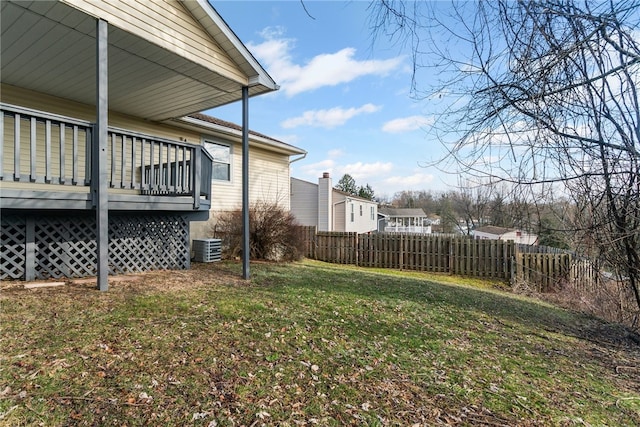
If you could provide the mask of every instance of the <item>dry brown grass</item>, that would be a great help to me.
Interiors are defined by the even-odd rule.
[[[112,278],[109,292],[99,293],[91,282],[79,281],[57,288],[24,289],[21,283],[2,283],[0,295],[2,329],[0,362],[0,425],[128,425],[256,426],[261,425],[491,425],[516,426],[553,425],[633,425],[640,422],[640,350],[628,337],[625,328],[485,287],[453,284],[451,277],[385,272],[306,261],[293,264],[252,263],[252,281],[243,281],[238,263],[194,264],[190,271],[162,271]]]

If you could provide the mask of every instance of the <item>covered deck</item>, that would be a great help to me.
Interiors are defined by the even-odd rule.
[[[2,219],[1,278],[33,278],[97,276],[97,288],[107,290],[107,274],[170,268],[188,268],[190,259],[189,227],[191,219],[206,219],[211,203],[211,161],[198,138],[180,139],[181,133],[160,133],[187,115],[242,101],[242,151],[248,153],[248,99],[279,88],[207,0],[150,0],[142,2],[125,2],[118,0],[71,0],[27,1],[5,0],[0,2],[1,52],[0,180]],[[243,156],[243,205],[248,206],[248,155]],[[248,257],[245,270],[248,276]]]
[[[91,184],[96,175],[92,173],[92,133],[95,125],[87,121],[0,103],[0,184],[0,203],[3,209],[74,210],[90,210],[95,208],[96,203]],[[126,130],[108,127],[106,166],[108,185],[108,210],[133,210],[202,212],[207,215],[211,202],[211,186],[212,158],[202,146],[162,138]]]
[[[431,234],[431,224],[427,216],[422,209],[416,208],[393,208],[383,207],[378,209],[378,231],[400,233],[408,233]]]

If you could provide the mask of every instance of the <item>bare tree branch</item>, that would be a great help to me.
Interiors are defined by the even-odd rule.
[[[580,250],[601,260],[605,268],[612,270],[630,287],[640,316],[640,98],[640,0],[624,0],[594,3],[586,0],[551,0],[547,1],[503,0],[452,3],[448,8],[440,3],[386,0],[372,3],[373,30],[377,36],[383,35],[409,44],[413,50],[412,90],[417,98],[440,94],[451,100],[437,119],[431,133],[442,140],[447,150],[446,165],[457,164],[457,171],[480,179],[484,176],[532,189],[550,186],[572,198],[575,206],[574,239]],[[420,85],[421,70],[426,67],[434,68],[442,80],[426,87]]]

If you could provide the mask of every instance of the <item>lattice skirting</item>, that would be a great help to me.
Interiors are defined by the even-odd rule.
[[[31,280],[35,279],[84,277],[96,275],[96,226],[95,215],[85,214],[78,215],[28,214],[3,214],[1,218],[1,236],[0,259],[2,267],[0,280],[15,279]],[[109,273],[114,274],[165,269],[186,269],[190,267],[189,222],[185,216],[175,215],[117,213],[109,212]]]

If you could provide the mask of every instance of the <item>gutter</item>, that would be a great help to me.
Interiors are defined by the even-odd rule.
[[[293,159],[289,161],[289,164],[291,164],[300,160],[302,160],[306,157],[308,153],[305,151],[300,157]]]

